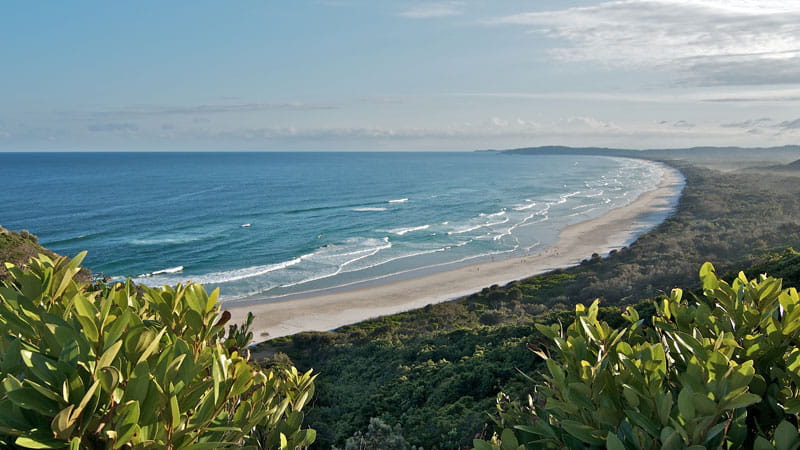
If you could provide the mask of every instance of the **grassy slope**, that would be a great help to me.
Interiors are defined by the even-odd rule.
[[[318,448],[339,444],[357,430],[366,428],[370,417],[379,417],[389,424],[401,423],[407,441],[428,448],[459,448],[483,430],[498,390],[520,395],[529,389],[529,383],[517,372],[536,373],[537,362],[524,345],[539,338],[532,321],[555,320],[558,316],[542,316],[545,312],[570,308],[572,304],[602,297],[607,305],[635,303],[676,286],[695,287],[700,263],[711,259],[721,272],[758,263],[767,268],[780,258],[765,259],[758,256],[800,244],[800,187],[790,179],[752,174],[721,173],[690,166],[681,166],[688,183],[676,214],[630,247],[606,259],[490,289],[459,300],[349,326],[330,333],[307,333],[270,342],[271,346],[287,354],[301,368],[314,367],[319,374],[316,404],[308,416],[309,424],[319,431]]]
[[[17,233],[0,227],[0,262],[9,262],[17,266],[23,266],[33,257],[43,252],[51,257],[54,253],[46,249],[39,244],[36,236],[24,231]],[[4,264],[0,264],[0,281],[8,275]]]
[[[9,262],[19,267],[26,265],[31,258],[36,256],[41,253],[45,254],[51,257],[57,256],[55,253],[41,246],[38,242],[38,238],[34,235],[26,231],[16,232],[10,231],[0,226],[0,280],[6,279],[8,273],[3,263]],[[87,281],[91,278],[91,274],[89,270],[84,268],[77,276],[83,281]]]

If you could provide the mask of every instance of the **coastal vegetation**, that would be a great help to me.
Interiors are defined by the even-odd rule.
[[[8,277],[0,287],[0,422],[0,445],[4,448],[55,448],[86,449],[111,448],[207,449],[237,446],[259,449],[290,449],[304,447],[315,441],[315,431],[303,427],[303,410],[314,394],[314,377],[309,370],[302,374],[292,367],[259,368],[250,362],[247,350],[242,350],[252,336],[245,326],[225,328],[231,314],[221,312],[217,290],[209,295],[202,286],[194,283],[154,289],[128,282],[109,285],[76,280],[85,252],[71,260],[42,254],[28,262],[26,270],[7,263]]]
[[[598,318],[599,302],[576,306],[575,320],[566,327],[562,324],[536,325],[538,331],[548,339],[545,346],[527,346],[546,363],[545,380],[524,402],[515,401],[498,403],[500,433],[488,441],[474,440],[475,449],[534,448],[573,449],[714,448],[727,449],[750,448],[763,449],[800,447],[797,425],[800,412],[800,296],[795,288],[782,289],[781,280],[763,275],[751,280],[742,272],[730,284],[719,278],[710,262],[701,267],[702,295],[685,296],[680,288],[654,303],[655,314],[642,318],[634,307],[628,306],[621,315],[624,326],[612,326]]]
[[[309,424],[318,431],[319,448],[342,444],[357,432],[366,433],[371,418],[379,418],[390,426],[400,425],[408,443],[427,448],[458,448],[471,445],[473,437],[490,436],[492,432],[488,412],[494,410],[498,392],[502,391],[509,400],[525,398],[531,383],[521,372],[535,378],[544,370],[543,364],[532,357],[526,345],[544,339],[534,323],[570,323],[575,317],[567,311],[577,304],[588,304],[600,297],[602,318],[610,323],[623,307],[635,303],[644,317],[652,299],[669,292],[678,285],[690,290],[697,288],[696,271],[706,261],[714,261],[722,277],[728,279],[741,267],[751,277],[764,272],[783,278],[786,286],[797,286],[800,257],[790,247],[800,248],[800,188],[793,178],[771,175],[715,171],[683,163],[675,162],[687,180],[676,214],[629,246],[613,253],[607,258],[589,257],[579,266],[555,271],[502,286],[493,286],[458,300],[340,328],[334,332],[304,333],[267,342],[264,349],[280,360],[291,360],[300,368],[314,368],[320,375],[317,381],[317,397],[308,417]]]

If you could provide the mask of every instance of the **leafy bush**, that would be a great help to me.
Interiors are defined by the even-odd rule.
[[[553,356],[536,346],[529,347],[546,361],[548,372],[545,384],[523,404],[498,396],[502,435],[489,441],[474,441],[476,449],[559,448],[607,448],[612,450],[647,448],[679,449],[686,448],[799,448],[800,438],[797,428],[800,398],[800,297],[794,288],[782,290],[782,280],[764,276],[749,281],[742,272],[730,285],[718,278],[712,265],[707,263],[699,270],[704,295],[688,302],[677,288],[668,297],[656,302],[656,311],[649,324],[630,306],[622,315],[628,325],[616,329],[597,319],[598,304],[576,306],[576,320],[564,330],[559,324],[536,327],[554,343]]]
[[[291,369],[262,371],[248,362],[246,357],[222,344],[229,313],[220,313],[217,290],[208,295],[202,286],[194,283],[153,289],[127,282],[99,288],[73,280],[85,253],[71,260],[41,255],[24,271],[7,264],[11,276],[0,288],[0,445],[6,448],[121,448],[206,449],[246,446],[253,448],[291,448],[307,446],[315,440],[315,431],[302,428],[302,410],[314,393],[313,375]],[[228,342],[238,343],[240,336],[228,336]]]
[[[344,450],[415,450],[418,448],[409,444],[402,435],[402,431],[399,424],[393,428],[378,418],[371,418],[369,424],[366,434],[358,431],[351,437],[346,440]],[[336,446],[332,448],[336,450]]]

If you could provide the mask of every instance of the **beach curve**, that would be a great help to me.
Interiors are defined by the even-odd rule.
[[[641,194],[631,203],[611,210],[604,215],[568,226],[561,231],[556,242],[536,254],[487,262],[483,262],[411,278],[347,290],[284,300],[227,307],[234,323],[243,321],[248,312],[254,313],[253,331],[256,342],[306,331],[325,331],[377,317],[393,314],[463,297],[495,284],[502,285],[552,270],[576,265],[594,253],[603,255],[630,244],[639,235],[658,224],[646,221],[647,216],[672,210],[683,186],[683,178],[679,171],[659,162],[662,170],[661,180],[657,187]]]

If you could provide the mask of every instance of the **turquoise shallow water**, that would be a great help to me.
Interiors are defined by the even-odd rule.
[[[85,249],[90,253],[85,263],[94,271],[114,277],[132,277],[155,286],[189,279],[222,288],[223,300],[230,301],[256,296],[264,298],[315,291],[407,273],[422,268],[431,271],[489,259],[524,255],[541,250],[556,239],[559,230],[567,225],[598,216],[616,206],[627,204],[659,182],[661,169],[656,164],[632,159],[582,156],[539,156],[481,153],[0,153],[0,176],[7,191],[0,199],[0,224],[12,230],[26,229],[40,236],[40,242],[60,253],[71,255]]]

